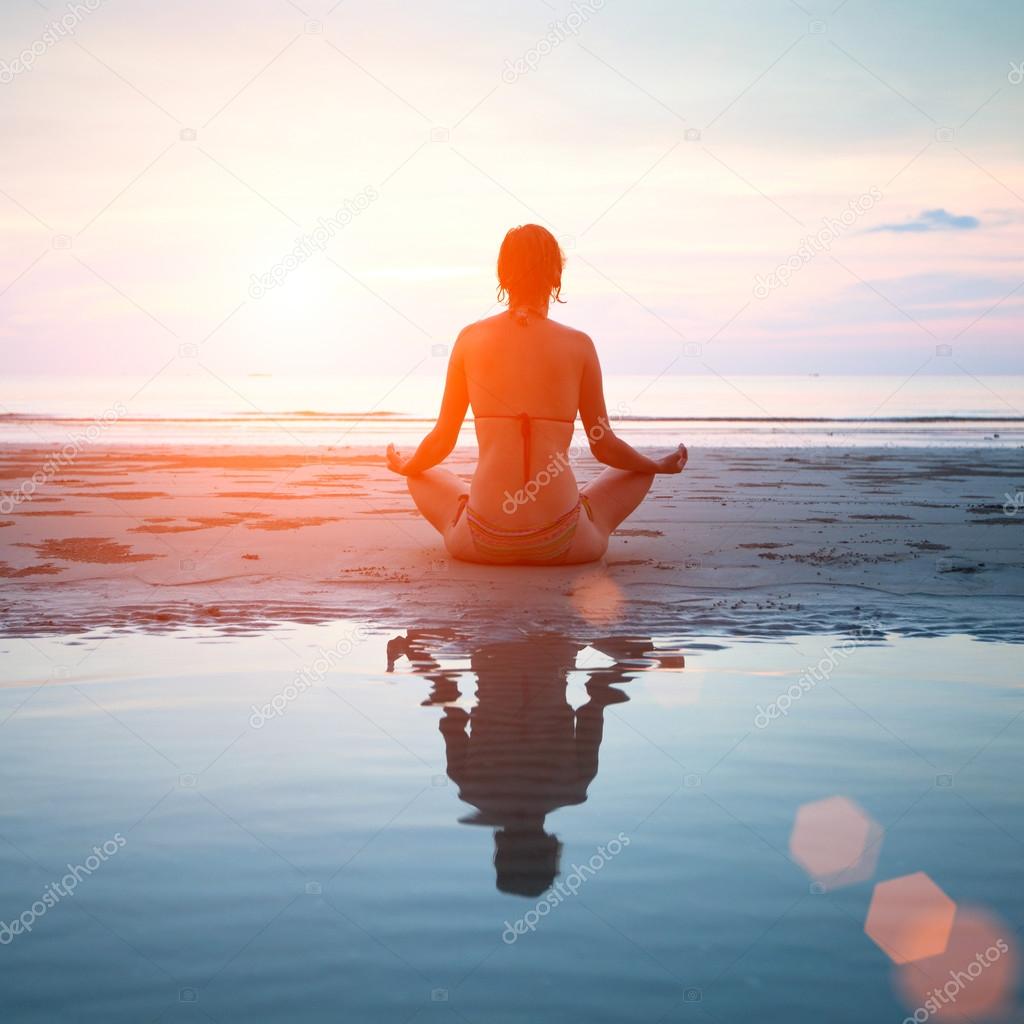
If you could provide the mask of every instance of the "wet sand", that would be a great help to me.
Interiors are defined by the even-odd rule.
[[[795,631],[842,631],[868,621],[888,630],[921,634],[962,632],[994,639],[1018,640],[1024,587],[1024,509],[1007,515],[1006,498],[1024,489],[1024,450],[695,449],[684,475],[658,478],[646,503],[616,532],[603,563],[571,568],[496,568],[452,562],[432,529],[417,515],[401,479],[387,472],[376,450],[287,450],[91,448],[33,490],[30,498],[0,507],[0,621],[7,636],[203,621],[234,631],[278,620],[319,621],[345,615],[438,625],[469,619],[512,630],[573,620],[622,629],[729,632],[763,636]],[[0,491],[9,496],[46,465],[51,449],[8,446],[0,450]],[[446,465],[469,477],[475,452],[459,450]],[[581,481],[599,471],[591,460],[577,465]]]

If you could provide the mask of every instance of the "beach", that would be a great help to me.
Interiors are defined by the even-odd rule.
[[[20,492],[54,455],[46,447],[6,445],[0,455],[0,477],[8,500],[0,524],[0,561],[4,630],[9,636],[196,621],[225,626],[280,620],[319,621],[354,615],[370,620],[442,625],[464,618],[522,628],[537,622],[590,622],[627,630],[694,629],[753,636],[840,629],[869,618],[881,628],[926,635],[959,632],[1001,640],[1019,639],[1019,602],[1024,592],[1023,509],[1015,501],[1024,487],[1024,454],[1018,449],[837,448],[694,449],[682,476],[657,478],[647,502],[614,534],[604,561],[589,566],[497,569],[451,561],[434,531],[416,512],[402,479],[386,471],[380,452],[369,448],[252,448],[220,446],[90,447]],[[447,464],[469,478],[474,452],[460,448]],[[598,472],[588,456],[574,466],[581,481]]]
[[[4,1023],[19,1024],[1010,1024],[1024,1023],[1024,364],[1022,358],[1024,4],[679,2],[498,4],[240,3],[35,3],[1,5],[0,89],[10,141],[0,180],[0,340],[0,971]]]
[[[453,562],[374,447],[83,446],[56,467],[52,447],[6,445],[0,464],[7,504],[0,519],[0,645],[6,669],[0,692],[0,771],[10,780],[2,814],[0,948],[20,1021],[50,1021],[55,1010],[83,1021],[194,1019],[195,1002],[209,1020],[404,1020],[448,1006],[470,1021],[668,1019],[696,1003],[716,1020],[741,1020],[757,1005],[765,1020],[903,1020],[979,952],[996,950],[984,975],[954,987],[955,1004],[974,1021],[1007,1019],[1018,977],[1021,725],[1022,455],[1018,448],[693,448],[684,474],[656,479],[649,498],[612,538],[605,560],[588,566],[498,568]],[[938,902],[945,910],[943,939],[905,954],[891,933]],[[449,464],[468,476],[474,451],[458,449]],[[574,466],[583,481],[598,469],[587,457]]]

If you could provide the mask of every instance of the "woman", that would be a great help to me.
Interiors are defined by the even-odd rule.
[[[679,474],[688,460],[685,445],[660,459],[647,458],[615,435],[608,422],[599,359],[589,336],[547,318],[551,298],[559,302],[564,256],[554,237],[545,228],[530,224],[509,230],[498,256],[499,299],[508,301],[508,311],[470,325],[459,334],[451,355],[438,422],[411,457],[403,458],[392,444],[387,449],[388,468],[408,478],[409,491],[419,510],[440,533],[450,554],[460,560],[500,564],[578,564],[602,558],[612,531],[641,503],[657,473]],[[480,455],[471,485],[438,466],[453,449],[469,405],[473,410]],[[581,417],[594,458],[610,467],[579,491],[567,457],[577,411]]]

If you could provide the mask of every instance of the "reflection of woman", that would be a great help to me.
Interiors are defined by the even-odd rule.
[[[499,296],[508,299],[509,311],[467,326],[459,335],[451,355],[440,413],[436,424],[411,457],[402,457],[392,445],[387,451],[388,468],[407,477],[409,490],[419,510],[443,536],[449,552],[458,559],[487,563],[560,564],[592,561],[604,555],[610,533],[641,503],[657,473],[680,473],[688,458],[683,445],[658,460],[644,456],[614,434],[608,422],[599,359],[589,336],[547,318],[550,300],[559,300],[564,257],[553,235],[538,225],[526,225],[507,232],[498,257]],[[469,405],[473,411],[480,456],[471,486],[438,465],[453,449]],[[582,420],[593,455],[609,468],[580,491],[566,457],[578,412]]]
[[[643,654],[650,651],[650,640],[628,639],[595,642],[590,645],[617,660],[610,668],[592,670],[587,686],[589,701],[574,712],[565,695],[569,672],[575,669],[577,653],[587,645],[551,634],[486,644],[473,651],[470,665],[477,679],[476,706],[469,712],[451,705],[459,696],[457,683],[424,648],[430,635],[411,633],[388,644],[389,670],[398,656],[405,653],[415,669],[435,684],[431,703],[447,705],[439,727],[445,742],[448,775],[459,788],[459,798],[478,809],[462,822],[495,827],[495,864],[500,891],[535,897],[552,885],[558,873],[561,842],[543,829],[546,815],[562,807],[582,804],[597,772],[605,706],[629,699],[610,684],[625,681],[654,663]]]

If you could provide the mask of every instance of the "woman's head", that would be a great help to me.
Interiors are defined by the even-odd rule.
[[[502,242],[497,262],[498,298],[515,304],[528,303],[546,304],[552,298],[560,302],[561,278],[565,258],[554,236],[547,229],[535,224],[527,224],[510,229]]]

